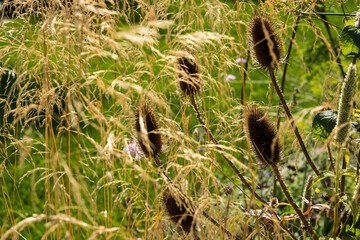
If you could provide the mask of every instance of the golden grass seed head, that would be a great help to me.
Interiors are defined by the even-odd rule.
[[[260,64],[262,68],[275,68],[279,65],[281,52],[281,45],[279,39],[276,34],[274,25],[266,15],[256,14],[250,23],[248,30],[248,34],[249,42],[251,46],[252,54],[256,61]]]
[[[177,225],[180,226],[183,231],[188,234],[193,230],[194,233],[196,223],[196,219],[193,211],[193,207],[189,199],[184,196],[175,188],[167,187],[163,193],[163,204],[172,221]]]
[[[282,145],[277,135],[277,132],[271,120],[259,109],[251,107],[248,111],[245,121],[251,144],[257,158],[263,163],[267,165],[274,165],[281,160],[282,152]]]
[[[186,95],[195,95],[199,92],[200,88],[200,69],[198,64],[195,59],[192,55],[188,54],[189,55],[184,55],[178,58],[177,61],[178,67],[181,72],[179,75],[179,86],[181,91]]]
[[[145,104],[140,105],[137,110],[135,114],[135,120],[136,118],[135,127],[137,134],[137,138],[140,146],[142,150],[146,156],[154,156],[158,155],[161,151],[162,145],[162,139],[161,135],[158,131],[159,127],[156,115],[153,109],[148,104],[144,103]]]

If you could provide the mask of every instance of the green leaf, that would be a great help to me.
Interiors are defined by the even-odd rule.
[[[340,38],[340,44],[341,50],[344,56],[353,58],[358,57],[360,56],[360,29],[352,25],[349,25],[344,27],[341,33]]]
[[[355,222],[353,216],[350,216],[345,226],[341,235],[342,236],[346,238],[344,239],[355,239],[360,236],[360,222],[358,218],[357,217],[357,222],[355,219]]]
[[[321,171],[319,176],[315,177],[313,182],[312,185],[313,186],[318,182],[328,177],[335,177],[335,174],[331,171]]]
[[[337,115],[337,111],[333,110],[327,110],[329,111],[324,111],[320,112],[315,116],[313,120],[312,127],[313,133],[316,138],[322,141],[324,141],[328,138],[336,124]]]

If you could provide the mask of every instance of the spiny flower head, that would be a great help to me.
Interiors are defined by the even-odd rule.
[[[348,68],[347,73],[342,85],[340,98],[339,102],[337,122],[335,127],[336,131],[335,140],[341,144],[345,142],[349,133],[350,125],[351,112],[352,106],[352,101],[354,94],[355,83],[357,78],[357,70],[356,65],[351,63]]]
[[[195,213],[195,209],[193,204],[191,200],[187,197],[178,189],[176,187],[168,186],[163,193],[163,204],[171,219],[176,225],[180,226],[183,231],[188,234],[192,231],[193,235],[197,235],[196,227],[197,223],[194,215]]]
[[[195,95],[199,92],[200,88],[200,69],[198,63],[197,63],[195,58],[190,54],[183,54],[185,55],[181,56],[177,59],[178,67],[180,71],[179,76],[179,86],[181,91],[186,95]]]
[[[136,118],[135,127],[137,134],[137,139],[142,150],[144,154],[148,157],[149,155],[154,156],[158,155],[160,153],[162,146],[162,140],[161,135],[158,131],[159,127],[155,113],[151,107],[145,103],[139,106],[135,114],[135,120]]]
[[[275,68],[279,65],[281,52],[280,46],[280,42],[275,32],[275,29],[273,24],[267,16],[262,14],[255,14],[255,15],[249,25],[248,30],[248,36],[249,42],[254,60],[256,60],[260,64],[262,68]]]
[[[282,145],[277,135],[277,132],[272,122],[261,110],[254,107],[250,107],[246,116],[245,122],[246,124],[246,128],[248,132],[253,151],[254,151],[257,158],[263,163],[267,165],[274,165],[281,160],[282,152]]]

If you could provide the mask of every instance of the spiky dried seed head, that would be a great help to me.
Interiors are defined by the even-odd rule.
[[[251,144],[257,158],[263,163],[267,165],[274,165],[278,163],[281,159],[282,153],[282,145],[277,135],[277,132],[272,122],[261,110],[254,107],[248,109],[245,121]]]
[[[135,127],[137,134],[137,139],[141,148],[143,152],[147,157],[152,156],[156,156],[161,152],[162,144],[162,140],[161,135],[158,131],[159,127],[155,112],[147,103],[144,103],[139,106],[135,114],[135,120],[136,118]]]
[[[176,225],[180,226],[183,231],[187,234],[191,233],[197,240],[197,232],[196,228],[197,224],[197,220],[195,216],[195,209],[193,204],[191,200],[187,197],[178,189],[174,187],[168,186],[163,193],[163,204],[171,219]]]
[[[256,14],[253,18],[249,25],[248,29],[248,33],[249,43],[251,47],[253,58],[260,64],[262,68],[275,68],[279,65],[280,61],[281,53],[281,45],[278,37],[275,32],[275,28],[273,24],[267,16],[262,14]]]
[[[186,95],[195,95],[199,92],[200,88],[200,69],[198,63],[197,63],[195,58],[190,54],[183,54],[185,55],[179,57],[177,60],[178,66],[180,71],[179,76],[179,86],[181,91]]]

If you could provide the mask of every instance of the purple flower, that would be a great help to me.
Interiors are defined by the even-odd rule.
[[[135,159],[135,160],[139,160],[145,157],[144,156],[144,155],[140,149],[140,148],[135,139],[134,139],[127,145],[126,145],[123,151],[129,155],[134,155]]]
[[[269,178],[270,174],[267,172],[265,172],[264,175],[264,177]]]
[[[231,80],[235,80],[236,78],[237,77],[231,74],[230,74],[228,75],[227,75],[225,80],[227,81],[227,82]]]
[[[247,61],[245,58],[241,57],[238,58],[234,61],[239,64],[240,63],[246,63]]]

